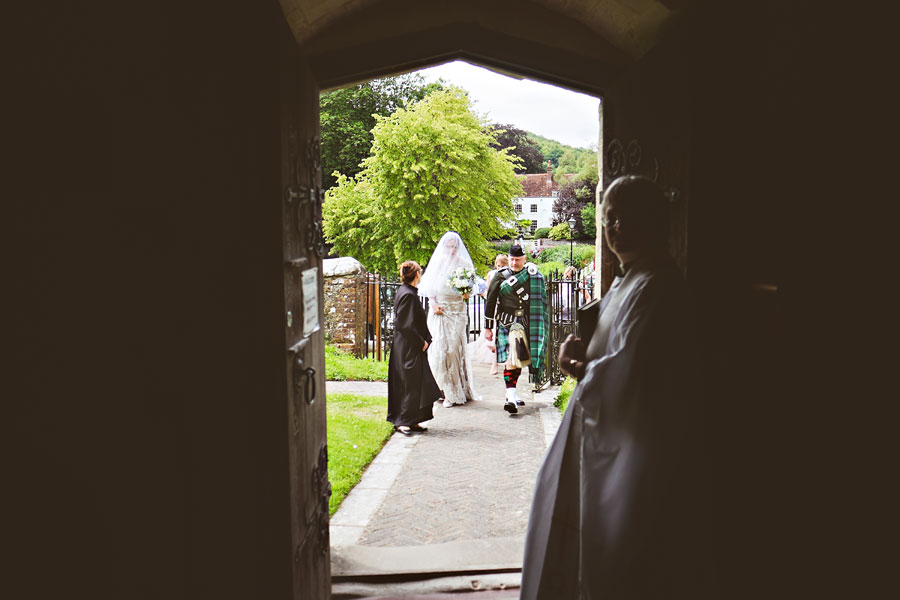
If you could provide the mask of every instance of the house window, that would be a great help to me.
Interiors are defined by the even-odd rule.
[[[534,213],[538,212],[538,205],[536,204],[531,204],[531,212]]]
[[[522,211],[522,204],[518,203],[514,204],[514,210],[519,213],[523,212]]]
[[[538,226],[538,221],[536,220],[532,220],[531,223],[530,230],[532,234],[534,233]]]
[[[554,198],[558,198],[559,196],[559,191],[557,190],[553,190],[552,193],[552,197]]]

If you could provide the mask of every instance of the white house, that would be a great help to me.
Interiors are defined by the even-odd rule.
[[[532,234],[537,228],[551,227],[556,224],[554,219],[553,206],[555,201],[559,194],[559,185],[553,181],[552,171],[548,161],[548,168],[546,173],[517,175],[523,187],[523,196],[512,199],[517,220],[531,220],[530,230]],[[575,176],[566,174],[566,179]]]

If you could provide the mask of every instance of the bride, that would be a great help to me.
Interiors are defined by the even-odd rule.
[[[451,272],[460,267],[474,268],[473,262],[459,234],[451,231],[442,236],[427,264],[418,289],[420,295],[429,298],[430,308],[427,319],[427,325],[433,340],[427,351],[430,365],[434,376],[445,397],[443,406],[448,408],[475,398],[472,388],[472,375],[467,353],[466,335],[467,315],[467,297],[458,293],[448,285]]]

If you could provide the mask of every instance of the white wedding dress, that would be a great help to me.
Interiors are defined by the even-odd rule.
[[[463,404],[468,400],[477,399],[473,392],[471,367],[466,342],[467,306],[461,295],[448,290],[448,292],[438,294],[437,298],[432,298],[427,317],[427,324],[433,340],[427,351],[432,372],[447,401],[456,404]],[[433,304],[436,299],[444,314],[438,315],[433,313]]]

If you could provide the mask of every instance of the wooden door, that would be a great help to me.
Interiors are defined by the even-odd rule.
[[[294,39],[286,34],[282,50],[281,91],[282,177],[285,334],[284,358],[288,380],[289,451],[293,568],[293,598],[298,599],[324,599],[330,596],[329,516],[328,505],[331,489],[327,471],[328,454],[326,436],[323,311],[322,262],[324,247],[321,225],[321,204],[324,192],[321,187],[318,111],[318,89],[309,70],[298,54]]]
[[[621,175],[644,175],[654,180],[670,201],[670,252],[687,277],[688,265],[687,247],[690,152],[690,113],[689,79],[685,54],[677,38],[660,48],[656,48],[620,76],[606,92],[602,100],[603,151],[602,162],[603,190]],[[618,270],[618,261],[606,245],[602,230],[598,225],[598,241],[600,251],[598,295],[605,294]]]

